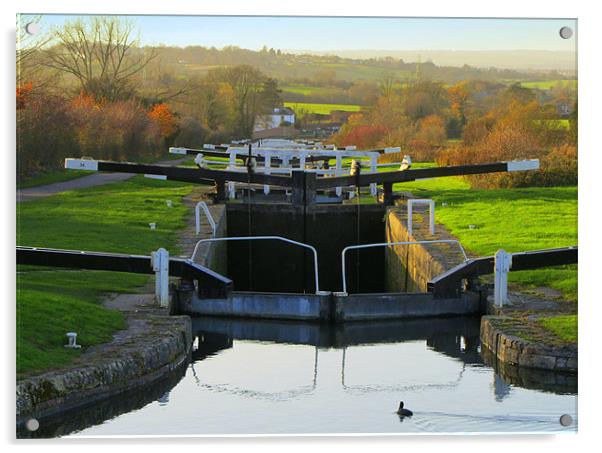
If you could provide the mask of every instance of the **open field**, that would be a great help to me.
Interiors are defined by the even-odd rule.
[[[304,85],[285,85],[281,87],[283,92],[286,92],[307,95],[316,94],[320,94],[328,91],[332,89],[323,87]]]
[[[576,89],[577,82],[576,80],[566,79],[559,79],[557,80],[536,81],[530,82],[521,82],[521,86],[528,88],[538,89],[543,90],[548,90],[558,85],[559,84],[565,86],[572,86]]]
[[[302,112],[307,113],[329,114],[333,111],[338,110],[343,111],[358,112],[361,110],[361,106],[357,105],[341,104],[328,104],[306,103],[301,103],[285,102],[284,105],[291,108],[298,114]]]
[[[141,254],[149,254],[160,247],[164,247],[174,254],[177,232],[183,228],[188,210],[180,201],[192,190],[192,186],[168,181],[159,181],[136,176],[128,181],[60,194],[44,199],[17,205],[17,245]],[[120,313],[103,308],[100,304],[105,294],[111,292],[135,292],[149,280],[149,276],[143,275],[97,271],[63,270],[33,266],[19,266],[17,278],[17,373],[23,373],[39,371],[68,364],[79,351],[67,350],[62,345],[66,343],[65,333],[71,331],[78,332],[78,342],[85,347],[109,341],[113,332],[124,327],[124,320]],[[157,230],[150,230],[148,222],[157,222]],[[173,208],[167,208],[166,199],[173,200]]]

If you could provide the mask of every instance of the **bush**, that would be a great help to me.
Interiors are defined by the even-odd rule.
[[[90,96],[80,95],[70,100],[57,96],[35,91],[28,92],[26,97],[22,92],[17,91],[18,106],[17,113],[17,133],[18,179],[40,172],[63,168],[64,157],[90,156],[99,159],[124,160],[135,160],[143,156],[160,156],[164,151],[165,115],[160,115],[155,120],[135,99],[115,102],[99,101]]]
[[[185,117],[180,120],[178,125],[179,131],[174,142],[174,146],[179,147],[198,148],[202,148],[203,144],[209,142],[207,139],[209,132],[203,127],[199,121],[192,117]]]
[[[536,135],[514,124],[498,123],[491,133],[477,144],[470,146],[464,144],[451,147],[438,154],[437,161],[438,165],[444,166],[535,158],[540,159],[540,169],[536,171],[505,173],[498,173],[466,176],[472,187],[479,188],[500,188],[538,186],[564,186],[577,184],[577,147],[566,144],[549,149],[540,145]]]

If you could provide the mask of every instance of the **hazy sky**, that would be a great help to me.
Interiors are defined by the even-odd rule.
[[[434,19],[412,18],[341,18],[319,17],[241,17],[207,16],[128,16],[139,27],[142,44],[159,44],[183,46],[196,45],[221,47],[231,45],[258,50],[264,45],[278,49],[329,50],[370,49],[403,50],[509,50],[524,49],[575,51],[575,37],[568,40],[560,39],[558,30],[565,25],[575,29],[576,21],[552,19]],[[45,15],[41,22],[42,32],[81,16]],[[27,23],[27,16],[23,16],[23,23]]]

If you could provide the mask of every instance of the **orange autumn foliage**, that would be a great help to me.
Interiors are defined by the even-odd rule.
[[[150,118],[158,124],[162,137],[167,137],[173,134],[176,130],[176,120],[174,115],[169,108],[166,103],[162,103],[153,105],[153,106],[148,114]]]
[[[24,107],[30,94],[33,89],[33,82],[26,82],[16,87],[16,106],[18,110]]]

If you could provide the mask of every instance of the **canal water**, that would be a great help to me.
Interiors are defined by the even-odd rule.
[[[87,427],[57,429],[54,435],[87,436],[140,435],[193,435],[349,433],[408,433],[575,432],[577,428],[577,390],[576,377],[559,374],[500,368],[479,349],[479,318],[461,318],[362,323],[351,323],[334,327],[290,322],[230,320],[215,318],[194,319],[193,332],[196,336],[191,361],[180,380],[171,383],[158,394],[147,392],[136,396],[136,403],[118,410],[107,410],[89,419]],[[401,399],[414,414],[412,418],[400,418],[395,413]],[[570,414],[574,422],[566,428],[558,422],[562,414]]]

